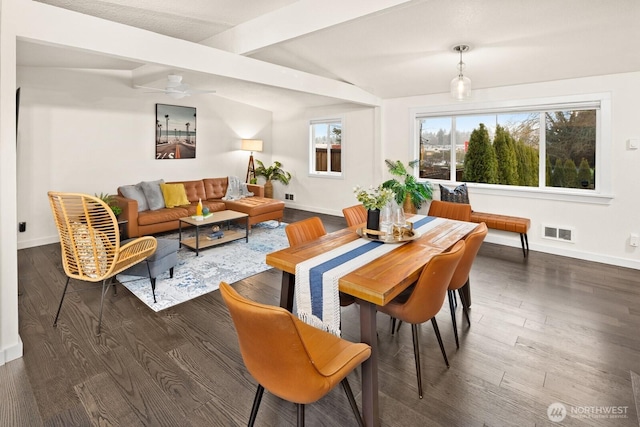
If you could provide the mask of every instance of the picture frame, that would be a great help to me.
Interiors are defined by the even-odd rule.
[[[161,104],[156,104],[155,154],[157,160],[192,159],[196,158],[196,107],[191,107]]]

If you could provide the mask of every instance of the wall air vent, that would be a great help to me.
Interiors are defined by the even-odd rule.
[[[542,230],[542,237],[553,240],[575,243],[575,229],[572,227],[560,226],[544,225],[543,223]]]

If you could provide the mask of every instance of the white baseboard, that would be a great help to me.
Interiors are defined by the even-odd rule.
[[[550,254],[606,264],[622,267],[636,269],[640,269],[640,261],[627,259],[600,254],[586,252],[573,250],[569,248],[561,248],[543,244],[536,243],[529,245],[531,251],[541,252]],[[519,234],[511,233],[498,234],[494,230],[490,230],[485,240],[487,242],[507,246],[521,248],[521,244]],[[529,256],[535,256],[533,253]]]
[[[41,246],[53,243],[59,243],[59,237],[56,233],[56,235],[35,239],[20,241],[17,244],[17,250],[24,249],[34,247]]]
[[[6,363],[19,358],[23,357],[23,344],[21,339],[18,335],[18,342],[11,346],[0,350],[0,367]]]

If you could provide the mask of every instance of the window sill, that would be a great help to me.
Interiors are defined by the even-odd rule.
[[[575,190],[565,189],[533,188],[476,183],[472,183],[466,182],[470,194],[478,194],[508,197],[514,197],[532,199],[559,201],[600,205],[608,205],[613,199],[613,194],[603,194],[592,191],[585,190],[584,194],[577,193]],[[435,190],[441,184],[449,187],[461,184],[448,181],[438,180],[430,180]]]

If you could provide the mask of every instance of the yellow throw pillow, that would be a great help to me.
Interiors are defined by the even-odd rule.
[[[189,203],[186,193],[185,189],[184,184],[180,183],[176,184],[171,184],[161,183],[160,185],[164,200],[167,208],[171,208],[177,206],[188,205]]]

